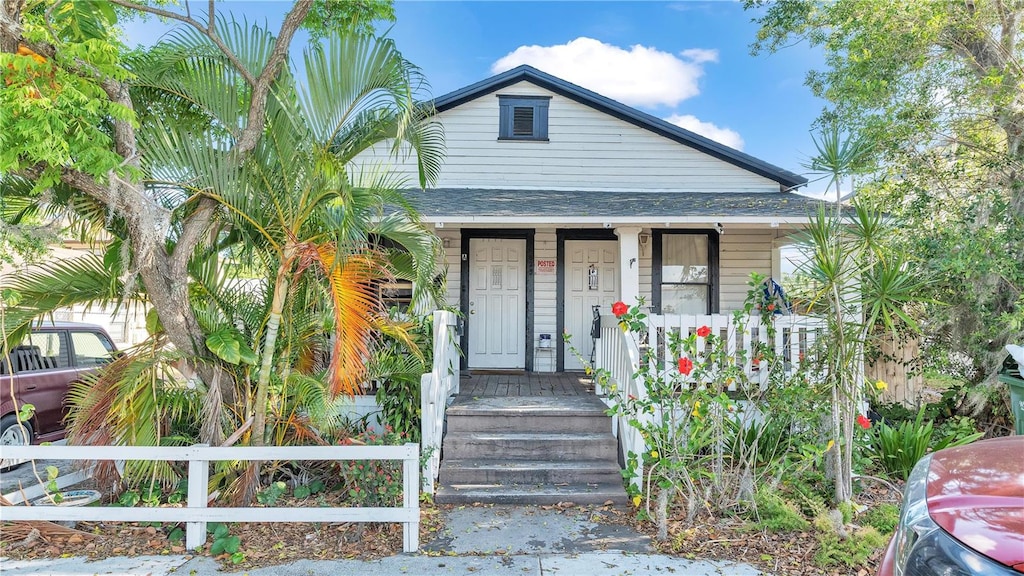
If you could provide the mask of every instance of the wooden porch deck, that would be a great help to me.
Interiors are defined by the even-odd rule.
[[[471,371],[461,375],[459,396],[479,397],[496,396],[514,397],[537,396],[571,396],[594,395],[594,388],[591,378],[582,373],[501,373],[481,371]]]

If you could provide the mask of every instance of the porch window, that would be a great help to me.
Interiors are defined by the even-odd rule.
[[[717,233],[697,232],[655,232],[652,280],[653,287],[652,304],[656,312],[668,314],[708,314],[717,312],[718,244]]]

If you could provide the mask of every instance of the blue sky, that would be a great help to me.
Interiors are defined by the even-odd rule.
[[[388,32],[408,59],[423,69],[436,97],[524,62],[800,174],[807,171],[801,166],[814,152],[809,129],[825,103],[813,97],[803,83],[807,70],[823,67],[823,57],[802,44],[790,47],[777,54],[751,56],[748,49],[758,29],[739,1],[677,2],[434,1],[396,0],[397,21]],[[230,1],[222,3],[221,9],[276,27],[290,4],[281,2]],[[166,26],[153,18],[147,22],[125,24],[129,43],[152,43]],[[824,185],[812,183],[807,191],[816,191]]]

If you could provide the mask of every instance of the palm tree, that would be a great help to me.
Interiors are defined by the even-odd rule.
[[[187,111],[189,122],[176,123],[176,114],[154,115],[138,130],[147,181],[178,219],[201,213],[215,221],[209,238],[192,255],[187,272],[194,312],[207,337],[207,345],[242,388],[235,407],[253,415],[252,444],[267,442],[267,416],[272,392],[300,380],[307,388],[318,363],[308,361],[317,352],[302,344],[330,318],[326,395],[350,394],[359,387],[374,334],[383,331],[402,337],[402,326],[389,322],[381,307],[375,283],[397,276],[414,280],[414,300],[425,308],[438,298],[434,276],[439,250],[437,239],[419,224],[415,214],[395,190],[403,184],[383,166],[357,166],[356,155],[377,145],[394,155],[416,154],[421,187],[436,181],[443,147],[442,133],[416,99],[426,86],[419,71],[402,57],[391,41],[352,33],[309,45],[304,54],[305,81],[298,81],[290,68],[282,72],[271,92],[263,138],[252,154],[239,158],[225,151],[245,119],[248,94],[232,63],[203,36],[185,30],[136,62],[137,90],[159,99],[163,108]],[[220,20],[221,37],[250,71],[259,70],[273,44],[270,34],[258,27]],[[44,293],[79,263],[55,263],[17,287],[22,291]],[[224,415],[218,394],[207,391],[203,440],[217,440]],[[82,289],[79,296],[38,303],[24,301],[19,318],[42,314],[56,306],[91,300],[96,294]],[[131,262],[118,262],[120,276],[130,278]],[[206,129],[197,130],[196,117],[207,118]],[[251,371],[256,373],[255,391],[248,389]],[[178,241],[171,229],[168,242]]]

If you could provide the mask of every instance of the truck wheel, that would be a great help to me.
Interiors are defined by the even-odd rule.
[[[19,423],[15,414],[10,414],[0,419],[0,446],[26,446],[31,444],[33,436],[32,428],[30,422],[25,422]],[[0,459],[0,470],[10,470],[16,468],[26,461],[22,460]]]

